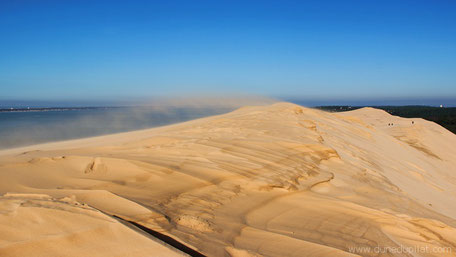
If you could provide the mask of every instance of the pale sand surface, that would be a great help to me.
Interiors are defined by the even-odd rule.
[[[81,205],[72,198],[55,199],[46,195],[34,194],[7,194],[0,198],[0,256],[133,256],[150,256],[150,254],[159,252],[161,256],[173,257],[178,256],[186,256],[168,247],[120,223],[116,220],[86,205]]]
[[[456,136],[438,125],[421,119],[408,119],[392,116],[384,111],[368,108],[342,113],[329,113],[286,103],[280,103],[269,106],[245,107],[231,113],[164,127],[92,138],[39,145],[0,152],[0,194],[7,194],[0,198],[0,256],[173,256],[179,254],[106,215],[116,215],[168,235],[209,256],[456,256]],[[397,252],[377,253],[388,246]],[[416,247],[410,252],[400,251],[399,247]],[[365,247],[355,251],[352,247]]]

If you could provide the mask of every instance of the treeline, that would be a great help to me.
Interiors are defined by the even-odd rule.
[[[456,107],[443,107],[445,108],[426,106],[373,106],[371,107],[384,110],[393,115],[408,118],[422,118],[431,121],[435,122],[444,127],[450,131],[456,134]],[[333,112],[348,111],[358,109],[364,106],[319,106],[315,108]]]

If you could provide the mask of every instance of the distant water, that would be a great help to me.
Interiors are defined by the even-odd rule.
[[[124,107],[120,108],[60,109],[48,110],[13,112],[0,112],[0,149],[10,148],[48,142],[80,138],[148,128],[160,126],[228,112],[232,110],[227,108],[147,108],[143,107],[139,108]]]

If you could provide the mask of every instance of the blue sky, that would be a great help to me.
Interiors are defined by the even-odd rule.
[[[338,99],[351,98],[423,98],[456,97],[456,1],[446,1],[272,1],[35,1],[8,0],[0,2],[0,98],[45,100],[66,99],[98,99],[190,94],[256,94],[270,96]]]

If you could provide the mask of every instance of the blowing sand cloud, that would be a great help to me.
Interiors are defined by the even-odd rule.
[[[181,97],[158,98],[156,99],[127,100],[110,103],[117,108],[103,108],[70,110],[46,112],[10,113],[0,121],[0,148],[8,148],[46,142],[86,137],[113,133],[155,127],[228,112],[245,105],[262,105],[274,102],[274,100],[261,97],[232,96],[228,97],[215,96],[201,97]],[[10,118],[13,114],[16,119]]]

